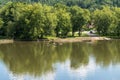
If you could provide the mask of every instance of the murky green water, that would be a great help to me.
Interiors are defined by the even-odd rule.
[[[75,43],[54,44],[50,44],[42,42],[16,42],[12,44],[0,44],[0,80],[120,80],[120,41],[118,40],[113,40],[111,41],[98,41],[93,43],[89,42]]]

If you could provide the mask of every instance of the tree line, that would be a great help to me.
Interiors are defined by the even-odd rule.
[[[89,25],[93,24],[95,30],[97,30],[98,34],[104,36],[115,36],[119,37],[120,35],[120,12],[120,8],[118,7],[111,7],[105,6],[100,9],[97,9],[91,12],[89,9],[84,9],[78,6],[73,6],[69,7],[63,4],[58,3],[53,6],[45,5],[47,4],[36,3],[32,3],[28,4],[20,2],[8,2],[0,8],[0,34],[1,36],[5,36],[8,38],[19,39],[30,40],[34,40],[43,38],[46,36],[66,37],[67,37],[69,33],[72,33],[71,36],[74,36],[74,32],[78,32],[79,37],[81,35],[81,31],[85,28],[88,28],[88,24]]]
[[[77,5],[83,8],[88,8],[86,9],[90,8],[88,9],[93,10],[96,8],[99,8],[103,6],[103,5],[114,6],[119,6],[120,8],[120,1],[118,0],[1,0],[0,3],[3,4],[9,1],[18,2],[18,1],[28,3],[39,2],[43,4],[53,5],[57,3],[61,3],[67,5],[68,6],[72,6]]]

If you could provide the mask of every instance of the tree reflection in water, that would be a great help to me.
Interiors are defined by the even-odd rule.
[[[0,47],[0,59],[3,60],[9,69],[11,71],[16,74],[25,74],[27,73],[31,75],[38,76],[39,76],[48,72],[54,71],[53,64],[60,62],[61,63],[67,61],[65,60],[69,60],[70,62],[71,68],[76,69],[80,67],[80,66],[84,66],[88,65],[89,61],[89,58],[92,56],[95,60],[96,64],[106,67],[112,64],[116,65],[114,64],[120,63],[120,44],[118,40],[115,40],[111,41],[98,41],[95,43],[91,44],[83,42],[84,43],[63,43],[62,45],[56,44],[58,45],[49,44],[49,45],[45,42],[16,42],[12,44],[1,44]]]

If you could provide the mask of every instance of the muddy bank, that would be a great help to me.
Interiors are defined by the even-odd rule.
[[[11,39],[9,39],[11,40],[7,39],[0,39],[0,44],[2,44],[13,43],[15,41]]]
[[[89,41],[93,42],[99,40],[112,40],[110,38],[102,37],[79,37],[75,38],[67,38],[63,39],[61,38],[50,40],[52,42],[58,42],[56,43],[63,42],[61,43],[68,42],[80,42]]]

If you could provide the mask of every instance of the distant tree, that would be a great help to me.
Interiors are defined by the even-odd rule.
[[[65,4],[65,5],[69,6],[73,6],[78,5],[80,7],[92,10],[95,10],[95,8],[100,8],[104,5],[112,6],[116,6],[120,7],[120,1],[118,0],[0,0],[0,3],[3,4],[4,4],[10,1],[15,2],[19,2],[30,3],[39,2],[43,4],[53,5],[59,3]]]

